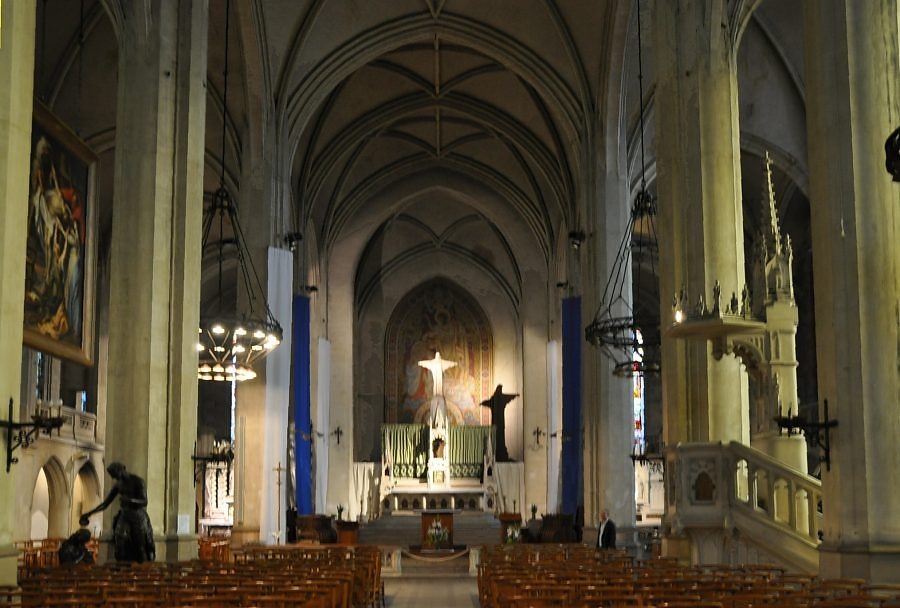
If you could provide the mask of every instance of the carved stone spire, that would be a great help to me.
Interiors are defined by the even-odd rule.
[[[778,218],[771,169],[772,161],[768,151],[766,151],[765,161],[766,163],[766,188],[765,197],[767,205],[763,204],[763,211],[764,215],[768,221],[763,223],[764,227],[768,223],[769,232],[768,236],[773,245],[772,252],[773,256],[778,256],[782,254],[781,232],[778,222]]]
[[[786,234],[783,239],[777,211],[777,206],[772,178],[772,160],[767,150],[765,158],[766,166],[766,177],[761,205],[761,217],[759,231],[756,238],[753,269],[754,315],[759,318],[766,318],[765,307],[776,301],[785,301],[793,302],[792,251],[790,237]]]

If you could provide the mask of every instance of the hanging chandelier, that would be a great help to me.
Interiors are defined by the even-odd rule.
[[[592,322],[585,329],[585,339],[614,361],[613,374],[624,377],[660,372],[659,352],[660,338],[658,320],[653,326],[651,319],[639,320],[636,315],[633,303],[637,297],[626,298],[626,279],[630,276],[629,269],[636,268],[633,285],[637,286],[636,293],[642,283],[642,263],[631,266],[636,253],[649,259],[651,269],[650,276],[651,281],[656,275],[656,260],[658,256],[658,241],[656,229],[657,204],[647,189],[645,173],[644,116],[642,76],[642,46],[640,2],[635,0],[637,14],[639,113],[640,121],[641,183],[630,210],[630,216],[621,241],[597,311]],[[640,237],[635,235],[636,228]]]
[[[222,141],[220,183],[204,212],[202,239],[202,250],[205,254],[210,247],[216,249],[218,270],[218,286],[217,299],[205,310],[201,310],[199,333],[196,348],[198,352],[198,379],[203,380],[239,382],[255,378],[254,363],[260,360],[280,344],[282,337],[282,328],[271,312],[260,280],[247,247],[234,202],[225,186],[225,151],[227,116],[229,23],[230,1],[226,1],[224,50]],[[223,306],[223,276],[224,264],[227,257],[236,257],[238,265],[238,275],[247,295],[247,313],[236,314]],[[218,239],[209,240],[215,225]],[[232,236],[226,237],[226,226],[230,227]]]

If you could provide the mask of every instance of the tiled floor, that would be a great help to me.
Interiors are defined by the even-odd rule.
[[[475,577],[467,577],[401,578],[388,578],[384,579],[386,604],[386,608],[476,608],[480,606],[478,599],[477,582]]]

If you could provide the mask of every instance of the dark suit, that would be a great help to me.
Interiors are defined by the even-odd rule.
[[[611,519],[608,519],[604,528],[601,522],[602,535],[598,529],[597,547],[603,549],[614,549],[616,546],[616,530],[615,525]]]

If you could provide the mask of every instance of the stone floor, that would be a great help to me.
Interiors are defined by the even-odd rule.
[[[402,577],[384,579],[385,593],[385,607],[390,608],[476,608],[480,606],[478,598],[476,577],[461,578],[457,577],[450,578],[437,576],[432,578],[421,577],[411,578]]]
[[[467,554],[455,559],[433,561],[419,559],[404,553],[401,576],[384,576],[385,608],[479,608],[476,577],[469,574],[469,558]],[[407,547],[421,542],[421,520],[419,515],[398,513],[381,518],[360,528],[360,543]],[[476,546],[497,542],[500,533],[498,520],[491,513],[466,513],[454,515],[454,543]]]

